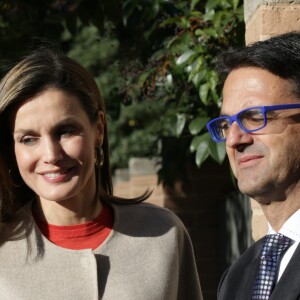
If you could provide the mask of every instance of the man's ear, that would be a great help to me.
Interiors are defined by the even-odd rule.
[[[96,124],[97,131],[96,142],[96,146],[101,146],[103,142],[104,136],[105,119],[105,115],[104,115],[103,111],[99,110],[98,112],[98,116]]]

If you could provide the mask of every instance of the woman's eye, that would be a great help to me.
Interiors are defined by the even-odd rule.
[[[58,136],[61,137],[68,137],[72,136],[76,133],[76,129],[73,127],[64,127],[66,128],[61,128],[58,132]]]
[[[37,138],[35,137],[28,136],[30,137],[24,136],[26,137],[22,137],[20,140],[20,143],[27,145],[32,145],[36,143],[37,142]]]

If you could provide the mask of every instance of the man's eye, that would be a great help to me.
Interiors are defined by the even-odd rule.
[[[230,126],[229,122],[223,121],[225,122],[221,122],[218,124],[218,128],[221,130],[228,130]]]
[[[221,129],[225,130],[229,128],[229,123],[224,123],[223,125],[222,123]]]
[[[247,118],[247,120],[253,122],[260,123],[264,122],[264,117],[262,116],[252,116],[251,118]]]
[[[240,119],[244,120],[243,121],[243,122],[254,123],[260,123],[258,124],[264,123],[264,116],[261,112],[253,111],[249,111],[240,116]]]

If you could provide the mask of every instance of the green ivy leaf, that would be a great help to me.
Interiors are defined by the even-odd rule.
[[[199,73],[199,71],[203,63],[202,59],[203,58],[199,57],[194,61],[193,62],[193,63],[187,66],[189,67],[187,67],[189,74],[190,72],[189,78],[189,82],[194,75],[195,77],[195,74]]]
[[[202,81],[206,75],[206,70],[203,70],[199,72],[195,72],[195,74],[193,74],[191,73],[189,77],[189,81],[192,81],[196,88],[197,87],[198,87],[200,82],[202,82]]]
[[[213,23],[215,27],[216,28],[220,30],[220,26],[222,19],[224,15],[224,12],[222,11],[218,11],[217,13],[216,11],[213,21]],[[221,31],[223,31],[223,28],[221,28]]]
[[[195,36],[201,36],[205,35],[203,30],[201,29],[196,29],[195,34]]]
[[[179,22],[180,18],[181,17],[174,17],[170,18],[166,18],[168,19],[162,21],[159,25],[161,26],[159,27],[163,27],[168,25],[173,24],[177,22]]]
[[[212,21],[214,17],[215,13],[215,11],[216,10],[212,9],[211,10],[207,12],[207,13],[203,15],[203,20],[206,21]]]
[[[186,122],[186,118],[185,114],[177,114],[176,131],[176,135],[179,137],[182,132],[184,128]]]
[[[210,11],[211,10],[217,6],[218,3],[219,5],[220,0],[208,0],[206,3],[205,7],[206,11]]]
[[[189,126],[189,130],[192,135],[195,135],[199,133],[205,126],[209,120],[209,118],[205,117],[197,117],[190,122]]]
[[[177,58],[176,63],[177,65],[181,65],[187,62],[191,56],[195,53],[193,50],[188,50],[186,51],[181,55]]]
[[[190,8],[191,6],[191,10],[194,10],[195,6],[199,3],[197,2],[200,2],[200,0],[192,0],[191,3]]]
[[[211,156],[217,163],[222,164],[223,160],[224,161],[226,154],[226,152],[225,143],[216,143],[210,139],[208,147],[209,153]]]
[[[217,86],[218,78],[218,77],[215,71],[211,71],[210,74],[209,81],[211,86],[211,90],[215,90],[216,86]]]
[[[236,11],[239,4],[239,0],[233,0],[233,7],[234,11]]]
[[[199,94],[201,101],[205,104],[207,104],[208,96],[209,87],[209,83],[205,83],[201,85],[200,86],[199,90]]]
[[[196,153],[196,163],[199,168],[203,162],[208,158],[209,154],[209,146],[210,138],[209,133],[206,133],[202,135],[202,140],[199,142]]]
[[[209,37],[217,38],[218,36],[216,29],[212,28],[206,28],[205,30],[204,28],[205,35]]]
[[[146,72],[141,73],[141,74],[138,79],[138,83],[141,87],[143,85],[149,76],[154,70],[154,68],[151,68],[151,69],[144,71]]]
[[[192,141],[190,145],[190,150],[192,153],[196,151],[200,142],[201,142],[203,138],[201,137],[203,136],[195,136]]]

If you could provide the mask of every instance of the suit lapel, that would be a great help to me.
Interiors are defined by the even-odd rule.
[[[233,299],[238,300],[242,299],[244,300],[248,299],[252,299],[253,288],[259,266],[259,256],[263,241],[264,240],[260,240],[255,243],[243,253],[241,257],[231,267],[223,277],[220,283],[219,289],[218,300],[224,300]]]
[[[276,285],[271,295],[270,300],[278,300],[285,299],[283,300],[299,299],[300,291],[300,249],[299,244],[296,250],[282,275],[280,279]]]
[[[251,257],[247,265],[245,266],[243,282],[239,291],[238,299],[251,299],[252,297],[253,289],[256,277],[259,267],[260,259],[259,257],[263,241],[264,240],[260,240],[255,243],[255,247],[253,247],[253,251],[250,252]],[[242,272],[241,275],[242,277]]]

